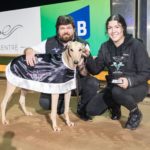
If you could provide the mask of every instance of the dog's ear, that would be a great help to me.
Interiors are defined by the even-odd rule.
[[[69,49],[70,46],[72,42],[71,41],[67,42],[67,43],[64,47],[64,51],[68,49]]]
[[[64,46],[63,51],[65,51],[69,48],[68,44],[69,42]]]
[[[62,52],[66,51],[67,49],[67,45],[63,47]]]
[[[73,41],[69,41],[68,43],[67,41],[67,47],[69,48],[72,42]]]

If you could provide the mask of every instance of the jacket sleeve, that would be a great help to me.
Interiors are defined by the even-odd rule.
[[[134,45],[133,49],[134,53],[134,59],[135,63],[134,61],[136,68],[136,74],[133,76],[129,76],[128,79],[129,83],[129,87],[133,87],[143,83],[147,82],[148,79],[150,79],[150,59],[143,43],[139,41],[135,41],[138,42]]]
[[[89,72],[90,73],[94,75],[98,74],[99,73],[103,70],[105,66],[104,63],[104,59],[103,46],[99,49],[99,51],[98,56],[95,58],[94,59],[90,53],[90,55],[87,59],[86,64],[87,69]]]

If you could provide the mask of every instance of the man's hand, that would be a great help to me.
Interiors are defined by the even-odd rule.
[[[25,52],[26,60],[27,65],[33,66],[37,63],[36,62],[35,54],[32,48],[27,48],[26,50],[25,48],[24,54]]]
[[[121,84],[117,84],[118,86],[124,89],[127,89],[128,87],[128,83],[129,85],[128,80],[128,79],[124,77],[120,77],[118,80],[122,82]]]

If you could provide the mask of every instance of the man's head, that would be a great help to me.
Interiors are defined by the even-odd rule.
[[[67,15],[63,16],[59,16],[56,23],[56,29],[57,35],[61,41],[65,43],[74,39],[75,31],[75,26],[73,18],[70,16]]]

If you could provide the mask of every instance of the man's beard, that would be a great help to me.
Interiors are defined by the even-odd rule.
[[[73,35],[68,35],[68,34],[63,35],[61,37],[59,36],[59,38],[63,43],[67,43],[68,41],[72,41],[74,37]],[[67,35],[67,36],[66,36]]]

